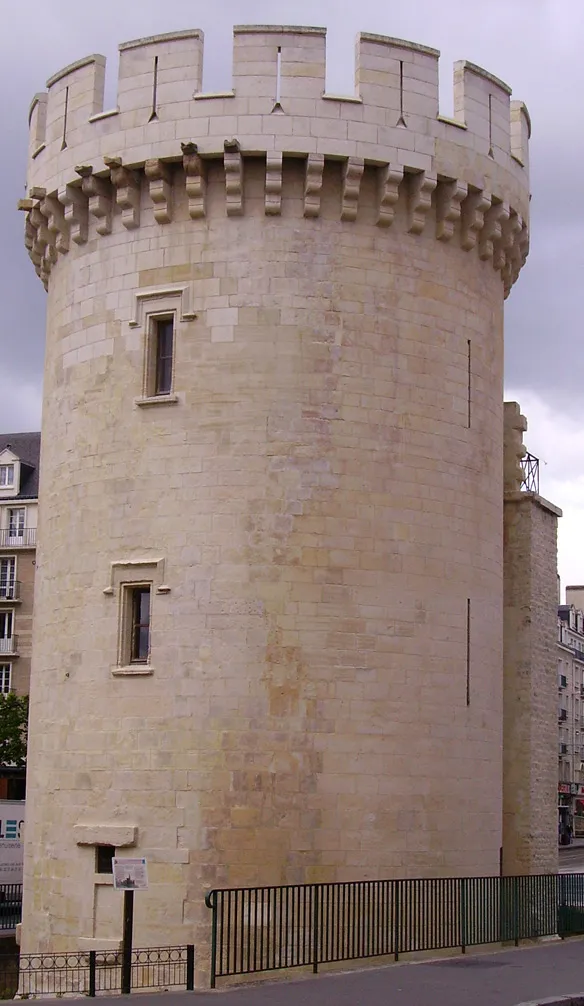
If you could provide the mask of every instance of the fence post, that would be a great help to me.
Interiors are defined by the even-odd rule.
[[[212,910],[212,928],[211,951],[211,968],[210,985],[211,989],[215,989],[216,985],[217,961],[217,891],[211,891],[207,897],[207,904]]]
[[[461,878],[460,899],[461,925],[461,950],[462,954],[466,954],[467,932],[467,878]]]
[[[96,993],[96,951],[92,949],[89,953],[89,986],[88,993],[89,997],[95,997]]]
[[[393,881],[394,889],[394,903],[395,907],[394,928],[394,959],[397,963],[399,959],[400,946],[401,928],[401,901],[400,897],[401,883],[398,879],[397,881]]]
[[[513,892],[514,914],[514,932],[515,936],[514,943],[517,948],[519,945],[519,877],[515,875],[514,880]]]
[[[318,945],[319,927],[318,923],[319,909],[319,890],[318,885],[314,885],[313,904],[313,973],[318,974]]]
[[[191,944],[186,946],[186,991],[194,991],[194,963],[195,959],[194,950],[194,945]]]

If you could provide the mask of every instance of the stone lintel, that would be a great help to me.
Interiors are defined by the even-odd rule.
[[[109,845],[118,848],[128,847],[136,845],[138,833],[137,825],[129,825],[98,823],[85,825],[79,824],[73,827],[76,845]]]

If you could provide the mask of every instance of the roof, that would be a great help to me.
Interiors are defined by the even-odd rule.
[[[40,432],[30,432],[28,433],[16,433],[0,434],[0,453],[8,448],[16,455],[24,466],[21,473],[20,493],[10,499],[36,499],[38,494],[41,436]]]

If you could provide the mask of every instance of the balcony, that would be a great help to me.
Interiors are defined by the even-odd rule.
[[[0,638],[0,656],[10,655],[15,656],[18,652],[18,635],[14,635],[6,638]]]
[[[20,600],[20,582],[15,580],[11,580],[9,581],[0,581],[0,602]]]
[[[36,545],[36,528],[25,528],[0,529],[0,548],[8,548],[12,549],[21,548],[34,548]]]
[[[580,661],[584,663],[584,651],[581,650],[576,648],[573,648],[573,653],[575,658]]]

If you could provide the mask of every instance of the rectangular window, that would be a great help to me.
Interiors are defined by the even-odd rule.
[[[11,639],[13,634],[13,611],[0,611],[0,641]]]
[[[173,352],[174,335],[172,318],[153,319],[153,329],[152,333],[153,375],[154,379],[152,391],[155,396],[170,394],[172,386]]]
[[[0,599],[13,599],[16,595],[16,561],[14,557],[0,558]]]
[[[23,506],[18,508],[12,508],[8,510],[8,538],[21,539],[24,535],[26,510]]]
[[[8,694],[11,690],[11,674],[12,668],[10,664],[0,664],[0,694]]]
[[[0,488],[6,488],[13,487],[14,483],[14,464],[4,464],[0,466]]]
[[[129,663],[147,663],[150,649],[150,586],[144,585],[139,585],[127,588],[129,607],[129,626],[130,630],[129,649]]]
[[[108,845],[96,845],[95,868],[95,872],[99,874],[113,874],[113,866],[112,861],[115,856],[115,847]]]

